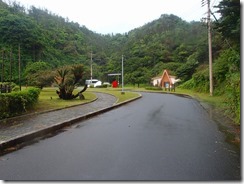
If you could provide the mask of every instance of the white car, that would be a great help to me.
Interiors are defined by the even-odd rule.
[[[102,84],[102,82],[96,79],[91,79],[93,80],[86,80],[86,82],[85,83],[89,86],[87,87],[94,86],[95,87],[103,85]]]

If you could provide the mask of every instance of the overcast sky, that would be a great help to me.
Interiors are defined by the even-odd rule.
[[[78,22],[81,26],[84,25],[89,29],[97,33],[105,34],[116,33],[125,33],[135,28],[142,26],[147,23],[153,20],[157,19],[163,14],[173,14],[178,16],[187,21],[193,21],[191,20],[200,21],[202,17],[206,17],[207,6],[201,7],[201,0],[15,0],[28,9],[32,5],[38,8],[43,8],[47,9],[53,13],[68,19],[71,21]],[[220,0],[211,0],[211,7],[219,4]],[[217,9],[212,8],[212,12]]]

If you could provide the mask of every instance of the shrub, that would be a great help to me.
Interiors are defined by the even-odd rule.
[[[180,85],[179,88],[187,89],[191,90],[195,89],[195,83],[193,78],[189,80]]]
[[[158,90],[162,91],[162,88],[160,87],[147,87],[144,89],[149,90]]]
[[[225,93],[228,109],[229,113],[233,114],[235,118],[236,123],[239,124],[240,124],[241,118],[241,110],[240,112],[241,104],[241,95],[240,88],[241,90],[240,77],[240,73],[232,73],[234,74],[230,74],[227,76],[229,80],[228,81],[226,85],[226,93]]]
[[[193,74],[193,78],[195,85],[195,89],[197,92],[201,92],[206,93],[209,91],[209,72],[208,68],[201,70]]]
[[[199,66],[196,70],[197,70],[193,75],[191,79],[185,82],[179,86],[180,88],[192,90],[199,92],[201,92],[205,93],[209,91],[209,79],[208,66],[202,65],[203,66]]]
[[[98,88],[107,88],[109,86],[106,84],[102,84],[102,85],[95,87]]]
[[[0,104],[2,104],[0,107],[0,119],[2,119],[15,116],[16,115],[20,114],[27,111],[27,109],[33,106],[38,100],[39,95],[40,93],[40,89],[36,88],[30,88],[27,90],[22,91],[18,92],[14,92],[5,94],[0,94]]]

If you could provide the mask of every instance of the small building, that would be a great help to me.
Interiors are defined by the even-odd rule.
[[[159,76],[152,78],[152,83],[154,87],[155,85],[155,87],[160,85],[161,81],[161,77],[163,76]]]
[[[176,79],[176,76],[169,75],[169,74],[168,70],[164,70],[163,74],[162,75],[162,76],[152,78],[152,82],[153,86],[156,86],[164,88],[165,90],[169,90],[169,91],[173,89],[174,91],[175,89],[175,83],[176,83],[181,80],[180,79]]]

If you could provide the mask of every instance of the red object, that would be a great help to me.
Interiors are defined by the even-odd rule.
[[[112,86],[113,88],[117,88],[118,86],[118,82],[116,80],[112,82]]]

